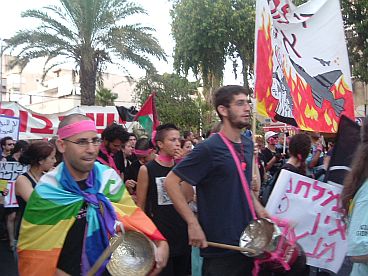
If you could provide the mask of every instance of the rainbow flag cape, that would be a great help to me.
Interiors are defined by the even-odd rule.
[[[60,183],[62,175],[64,163],[61,163],[52,171],[43,176],[40,182],[36,187],[27,204],[21,226],[18,248],[19,260],[19,271],[20,275],[54,275],[56,271],[57,262],[67,234],[73,223],[84,202],[84,197],[65,190]],[[111,202],[116,214],[118,220],[122,222],[126,231],[131,230],[142,232],[152,240],[166,240],[150,219],[145,214],[142,210],[135,205],[118,174],[112,169],[106,166],[96,162],[94,168],[96,174],[96,178],[99,183],[99,192],[103,193]],[[89,215],[87,211],[87,221]]]

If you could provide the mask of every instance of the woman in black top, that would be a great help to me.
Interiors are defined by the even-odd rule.
[[[28,149],[23,153],[19,160],[19,162],[25,165],[29,165],[29,168],[27,172],[17,178],[15,185],[15,189],[19,206],[19,217],[18,224],[16,228],[16,238],[18,237],[20,226],[20,222],[22,218],[25,209],[26,203],[29,199],[32,193],[35,186],[40,179],[44,172],[46,172],[53,168],[56,161],[55,156],[56,151],[53,145],[45,141],[36,141],[30,145]]]

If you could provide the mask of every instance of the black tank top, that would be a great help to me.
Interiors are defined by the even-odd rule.
[[[16,231],[16,239],[18,238],[20,229],[21,221],[23,217],[25,209],[27,202],[23,200],[24,199],[20,196],[16,196],[17,201],[19,206],[18,213],[19,219],[19,223],[17,224]],[[33,189],[34,189],[37,183],[36,182],[28,173],[29,172],[26,172],[22,174],[24,176],[30,181]]]
[[[173,167],[166,167],[162,166],[154,160],[146,165],[148,171],[149,183],[145,211],[168,241],[170,249],[170,257],[186,254],[190,249],[188,242],[187,224],[176,211],[163,185],[165,177],[166,177]]]

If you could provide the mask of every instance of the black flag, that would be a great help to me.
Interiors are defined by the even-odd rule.
[[[117,110],[122,121],[127,122],[132,122],[134,118],[138,111],[136,110],[134,106],[131,106],[129,109],[123,106],[116,106]]]
[[[325,176],[324,183],[329,181],[340,184],[342,185],[346,174],[350,169],[350,167],[354,153],[360,142],[360,126],[355,122],[343,115],[340,120],[335,145],[332,151],[331,159]]]

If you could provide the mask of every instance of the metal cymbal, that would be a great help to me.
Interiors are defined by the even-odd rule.
[[[112,254],[109,263],[107,264],[107,268],[109,272],[112,276],[135,276],[146,275],[153,268],[155,261],[155,253],[154,255],[155,248],[154,244],[143,234],[138,232],[132,231],[127,231],[124,235],[122,243],[120,244]],[[120,238],[116,237],[112,237],[110,240],[110,246]]]

